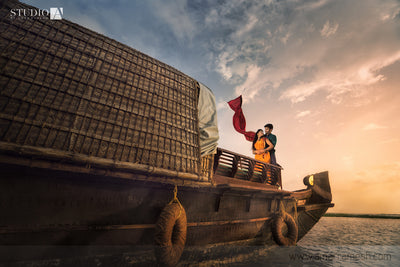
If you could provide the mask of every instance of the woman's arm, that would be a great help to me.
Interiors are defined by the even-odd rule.
[[[260,154],[265,153],[263,149],[259,150],[261,149],[257,150],[253,148],[252,147],[252,151],[254,155],[256,155]]]
[[[252,149],[253,154],[256,155],[264,153],[264,150],[258,150]]]

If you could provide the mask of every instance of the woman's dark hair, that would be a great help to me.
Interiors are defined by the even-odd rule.
[[[258,129],[256,132],[255,136],[253,140],[252,148],[255,150],[256,150],[255,145],[256,141],[257,143],[258,137],[258,133],[259,131],[263,132],[263,130],[262,129]]]

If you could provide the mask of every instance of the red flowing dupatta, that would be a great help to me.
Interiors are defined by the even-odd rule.
[[[242,105],[242,97],[240,94],[240,96],[228,102],[228,103],[231,108],[235,113],[233,117],[233,125],[236,131],[240,133],[245,135],[246,140],[250,141],[254,141],[253,140],[255,136],[255,132],[251,131],[246,131],[246,121],[241,107]]]

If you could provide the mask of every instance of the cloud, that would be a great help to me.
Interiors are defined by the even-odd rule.
[[[250,33],[259,21],[259,19],[254,15],[249,15],[248,19],[246,23],[243,27],[239,28],[236,32],[235,31],[232,38],[235,40],[243,40],[241,39],[249,34],[247,33]]]
[[[296,118],[301,118],[306,116],[312,113],[311,112],[310,110],[304,110],[306,111],[302,111],[296,114]]]
[[[190,16],[190,13],[188,9],[188,4],[186,0],[176,0],[170,1],[154,0],[149,2],[149,3],[153,8],[154,11],[158,16],[161,19],[167,24],[174,35],[179,41],[191,41],[194,37],[196,33],[197,28],[193,20]]]
[[[211,41],[206,45],[211,45],[215,60],[215,68],[227,82],[232,84],[238,93],[244,86],[253,99],[267,90],[280,90],[280,100],[288,100],[292,103],[302,102],[318,92],[323,92],[327,100],[339,104],[350,95],[356,103],[368,103],[363,101],[355,101],[364,95],[357,92],[386,80],[382,70],[400,60],[400,37],[398,33],[398,23],[395,10],[399,10],[399,4],[394,1],[389,1],[384,4],[372,1],[362,5],[353,2],[343,1],[271,1],[267,3],[260,1],[245,2],[237,0],[214,6],[207,14],[205,21],[210,34]],[[359,18],[354,20],[354,13],[359,14]]]
[[[218,111],[227,110],[229,109],[229,105],[228,104],[225,100],[219,99],[218,100],[216,104],[216,107]]]
[[[340,60],[333,60],[331,55],[326,56],[328,62],[333,61],[331,65],[321,64],[321,69],[314,74],[314,78],[309,82],[302,82],[300,79],[300,83],[292,86],[285,90],[281,95],[281,99],[287,99],[294,103],[302,102],[307,98],[318,91],[325,91],[328,99],[335,103],[341,103],[342,98],[348,93],[353,92],[352,96],[359,95],[354,91],[364,90],[368,87],[384,80],[385,76],[379,72],[384,68],[391,65],[400,60],[400,50],[386,53],[368,53],[371,55],[362,55],[353,62],[349,62],[343,58],[352,52],[348,52],[337,55]],[[344,64],[341,69],[336,68],[333,64],[340,64]]]
[[[296,10],[300,10],[298,11],[305,12],[315,10],[320,8],[327,4],[330,1],[328,0],[318,0],[314,1],[304,1],[296,7]]]
[[[330,80],[327,81],[323,79],[321,79],[321,80],[308,83],[301,83],[297,85],[292,86],[291,88],[282,93],[280,99],[290,99],[292,103],[296,103],[304,101],[305,99],[319,90],[322,89],[331,84]]]
[[[332,26],[328,20],[324,25],[321,31],[320,31],[322,36],[327,38],[335,34],[339,26],[337,23],[334,23]]]
[[[380,125],[374,123],[370,123],[366,125],[363,128],[363,130],[369,131],[370,130],[377,130],[384,129],[388,128],[386,126]]]
[[[247,74],[247,78],[245,82],[239,87],[236,87],[236,94],[239,95],[245,90],[246,94],[246,101],[254,99],[258,92],[257,88],[262,88],[263,86],[263,80],[259,78],[261,68],[255,65],[250,65],[246,70]]]
[[[98,21],[97,20],[82,14],[78,15],[75,12],[70,18],[68,18],[75,22],[77,22],[81,25],[90,29],[94,31],[102,34],[106,34],[107,31],[106,30],[102,24]]]

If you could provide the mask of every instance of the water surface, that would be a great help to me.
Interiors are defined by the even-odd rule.
[[[234,266],[372,266],[400,266],[400,219],[394,219],[351,218],[331,217],[322,217],[320,220],[303,239],[299,241],[297,246],[288,248],[275,247],[246,260],[234,264]]]

